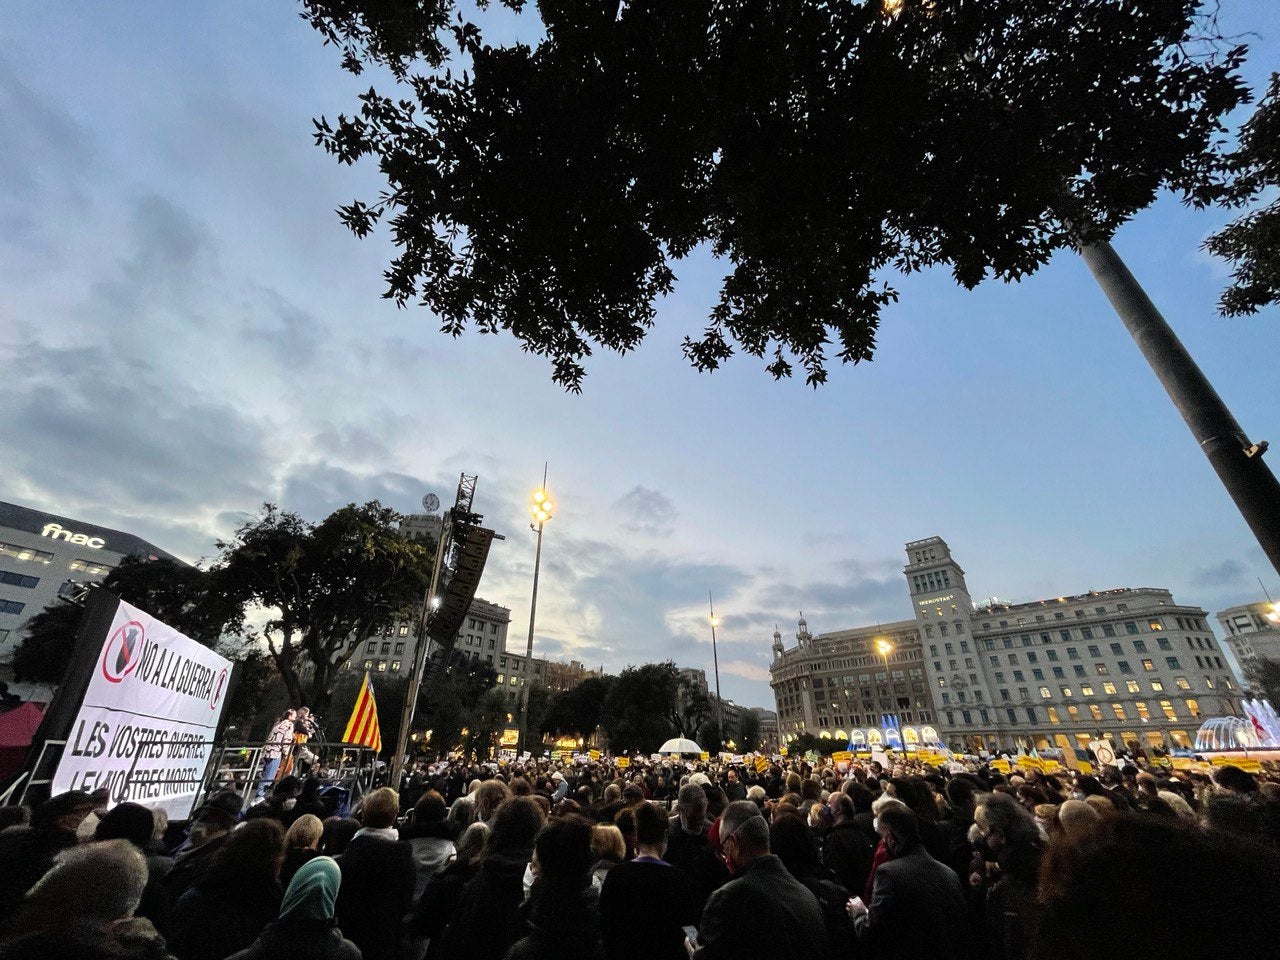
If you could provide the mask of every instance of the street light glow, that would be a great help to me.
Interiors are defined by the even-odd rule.
[[[547,492],[544,488],[538,488],[532,493],[531,498],[530,514],[538,524],[542,524],[551,519],[554,509],[554,505]]]
[[[710,624],[713,628],[720,626],[720,618],[714,615],[710,617]]]
[[[887,657],[893,648],[892,644],[889,641],[882,639],[876,641],[876,646],[879,653],[883,656]]]

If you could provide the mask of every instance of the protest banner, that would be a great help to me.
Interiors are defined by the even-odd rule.
[[[615,759],[615,766],[620,769],[627,769],[630,765],[630,757],[622,756]]]
[[[600,751],[597,749],[590,749],[588,752],[588,756],[591,762],[597,762],[600,758]]]
[[[754,759],[754,766],[757,773],[762,773],[766,772],[769,766],[769,761],[767,757],[759,756]]]
[[[53,791],[108,789],[112,805],[127,800],[165,811],[172,820],[188,818],[210,756],[232,668],[229,661],[139,609],[119,601],[53,779]]]
[[[700,760],[703,762],[708,762],[710,758],[710,753],[707,751],[702,751],[700,754]]]
[[[837,763],[850,761],[852,758],[851,752],[847,751],[836,751],[830,756],[833,762]]]
[[[1001,758],[997,758],[990,762],[991,768],[1002,774],[1006,775],[1010,774],[1011,766],[1008,760]]]

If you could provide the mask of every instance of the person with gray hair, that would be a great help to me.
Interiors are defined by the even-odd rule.
[[[676,815],[670,819],[665,860],[683,873],[690,887],[697,910],[701,911],[712,891],[728,880],[728,874],[714,848],[711,838],[711,824],[707,819],[708,800],[703,786],[692,781],[680,788],[676,808]],[[759,815],[759,809],[744,800],[749,806]]]
[[[5,932],[9,939],[0,948],[4,960],[27,960],[31,958],[97,956],[153,958],[160,960],[169,956],[163,940],[148,920],[133,918],[148,878],[147,860],[134,844],[121,838],[82,845],[60,853],[54,868],[28,891],[20,908]]]
[[[721,847],[734,878],[712,894],[703,913],[693,960],[771,960],[778,955],[778,943],[786,944],[788,953],[807,958],[825,958],[831,953],[818,900],[810,890],[791,876],[779,858],[770,852],[770,826],[754,803],[745,799],[728,804],[722,816],[720,828]]]

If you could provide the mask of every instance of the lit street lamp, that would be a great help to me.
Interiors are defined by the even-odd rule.
[[[890,702],[890,715],[901,739],[902,736],[901,726],[897,715],[894,700],[894,688],[890,660],[890,656],[894,648],[892,643],[884,638],[878,638],[875,642],[876,650],[884,660],[886,668],[886,679]],[[900,746],[904,743],[900,738]]]
[[[709,591],[710,624],[713,649],[713,665],[716,702],[715,701],[718,749],[724,745],[723,714],[723,707],[721,699],[718,671],[718,658],[716,642],[716,628],[720,622],[714,611],[713,597]]]
[[[523,679],[521,685],[517,752],[522,753],[528,749],[526,741],[528,731],[527,716],[529,689],[533,674],[532,657],[543,528],[553,515],[554,505],[546,488],[546,466],[544,463],[544,477],[542,486],[532,492],[530,504],[531,530],[536,531],[537,539],[529,624]]]

